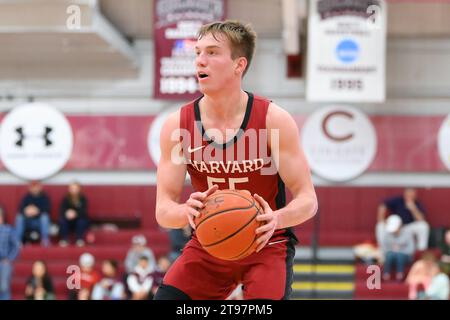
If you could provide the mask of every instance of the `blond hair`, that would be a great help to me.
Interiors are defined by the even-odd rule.
[[[256,34],[249,23],[245,25],[237,21],[227,20],[223,22],[213,22],[202,26],[198,33],[198,39],[201,39],[204,35],[210,34],[217,40],[218,40],[216,36],[219,34],[224,36],[229,42],[231,50],[231,58],[235,59],[239,57],[245,57],[248,62],[243,74],[244,76],[249,67],[254,53],[256,41]]]

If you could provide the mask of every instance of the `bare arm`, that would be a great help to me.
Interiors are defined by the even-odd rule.
[[[256,218],[260,221],[266,221],[266,224],[258,228],[257,233],[262,233],[259,237],[257,241],[259,245],[257,251],[261,250],[268,241],[276,229],[281,229],[298,225],[310,219],[316,214],[318,207],[317,199],[311,177],[309,167],[300,145],[300,140],[297,126],[294,120],[289,113],[272,103],[269,107],[267,118],[267,128],[270,134],[271,129],[279,129],[279,142],[269,140],[272,156],[276,163],[281,178],[294,197],[285,207],[275,211],[271,210],[267,202],[258,195],[254,197],[260,202],[264,209],[264,213]]]
[[[280,128],[279,141],[279,147],[270,140],[272,154],[278,155],[278,171],[282,179],[286,186],[292,194],[293,198],[289,204],[283,208],[275,211],[279,216],[277,229],[280,229],[297,225],[302,223],[313,217],[317,211],[318,207],[317,199],[313,185],[308,164],[300,145],[300,141],[298,128],[294,120],[290,114],[273,103],[269,106],[267,124],[268,129],[276,128]]]
[[[161,131],[160,140],[161,156],[157,170],[157,184],[156,207],[156,219],[161,226],[167,228],[182,228],[188,224],[188,219],[185,210],[184,205],[178,203],[183,189],[186,173],[186,164],[177,164],[172,161],[172,151],[179,146],[179,140],[172,139],[172,135],[179,127],[179,114],[181,113],[177,112],[170,115],[164,124]]]
[[[198,192],[192,193],[186,203],[179,203],[184,185],[187,170],[185,162],[180,161],[182,157],[181,145],[179,139],[179,121],[180,113],[176,112],[167,119],[162,128],[160,137],[161,157],[158,165],[157,176],[156,217],[157,221],[162,227],[176,229],[183,228],[189,224],[195,229],[193,221],[193,217],[199,215],[198,209],[203,207],[202,200],[217,190],[217,185],[204,192]]]

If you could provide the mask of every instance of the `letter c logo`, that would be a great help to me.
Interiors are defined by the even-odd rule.
[[[322,130],[326,137],[330,139],[335,141],[342,142],[353,138],[354,134],[350,133],[346,135],[339,136],[331,133],[328,128],[328,123],[331,118],[335,116],[341,116],[352,119],[355,117],[350,112],[342,111],[335,111],[330,113],[324,118],[324,119],[322,123]]]

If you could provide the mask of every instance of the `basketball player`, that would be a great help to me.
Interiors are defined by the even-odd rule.
[[[201,97],[183,107],[168,118],[162,128],[160,141],[161,155],[157,175],[157,190],[156,219],[161,226],[167,228],[184,228],[189,222],[194,229],[193,218],[199,215],[203,200],[218,189],[236,189],[249,190],[265,211],[256,218],[266,224],[257,229],[257,251],[244,259],[236,261],[221,260],[210,255],[202,248],[194,234],[168,272],[154,299],[226,299],[238,283],[242,283],[244,299],[288,299],[291,289],[296,238],[289,228],[300,224],[313,217],[317,209],[317,201],[308,166],[300,146],[298,128],[289,113],[270,101],[241,90],[242,77],[248,69],[254,52],[256,35],[250,27],[237,22],[225,21],[205,25],[200,29],[196,46],[196,65]],[[195,191],[185,203],[179,203],[187,171]],[[285,185],[293,195],[292,201],[285,206]],[[239,145],[245,145],[245,151],[239,155]],[[261,150],[268,149],[267,156],[261,155]],[[174,155],[178,155],[186,161],[178,161]],[[244,144],[253,137],[252,144]]]

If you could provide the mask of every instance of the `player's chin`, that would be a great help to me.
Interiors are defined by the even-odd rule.
[[[203,94],[207,95],[211,95],[215,93],[217,93],[221,91],[221,88],[216,86],[214,86],[210,84],[203,83],[199,83],[199,91]]]

